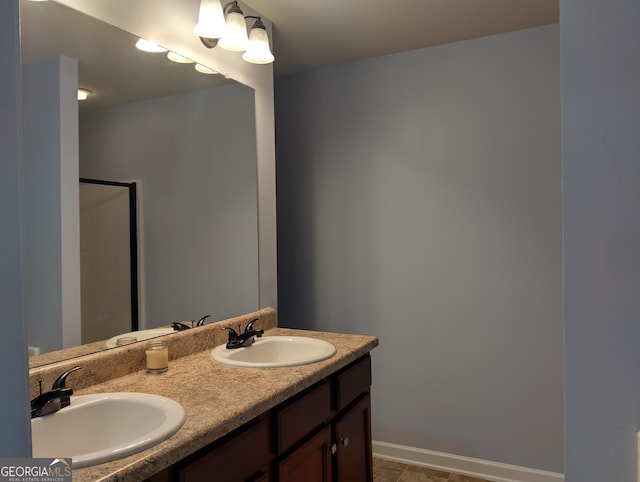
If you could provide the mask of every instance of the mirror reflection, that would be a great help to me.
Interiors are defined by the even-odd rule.
[[[21,5],[23,78],[25,237],[25,310],[30,348],[44,353],[65,348],[60,358],[104,348],[107,340],[131,329],[154,330],[209,315],[207,323],[258,309],[256,150],[253,90],[216,74],[198,73],[194,64],[169,61],[168,52],[150,53],[135,49],[136,37],[58,3],[22,1]],[[75,93],[77,86],[92,92],[86,101],[69,103],[69,92]],[[131,201],[121,186],[134,184],[136,199]],[[109,237],[120,229],[126,234],[133,223],[133,236]],[[120,247],[120,259],[107,252],[114,247]],[[66,350],[75,345],[84,345],[78,352]],[[112,202],[121,206],[110,211]]]

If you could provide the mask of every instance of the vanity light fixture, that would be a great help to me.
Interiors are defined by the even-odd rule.
[[[249,41],[247,33],[246,23],[244,15],[237,2],[237,1],[227,4],[226,8],[228,7],[225,18],[226,24],[226,30],[224,36],[218,40],[218,46],[226,50],[241,52],[245,51],[248,47]]]
[[[273,62],[275,58],[271,52],[269,44],[269,40],[265,25],[258,16],[244,16],[237,0],[231,1],[222,8],[220,0],[201,0],[198,24],[194,28],[194,33],[199,36],[203,45],[208,48],[213,48],[219,45],[221,48],[232,51],[244,52],[242,58],[249,63],[260,64],[267,64]],[[249,18],[256,19],[248,36],[246,22]],[[221,17],[225,24],[223,26],[220,21]]]
[[[94,93],[90,90],[85,88],[78,88],[77,93],[77,101],[81,101],[85,100]]]
[[[167,52],[167,49],[166,49],[151,41],[141,38],[139,38],[135,45],[137,49],[147,52],[156,53]]]
[[[201,0],[198,21],[197,25],[194,27],[193,32],[201,38],[212,39],[216,39],[220,38],[225,34],[226,26],[223,10],[220,0]]]
[[[265,26],[259,17],[254,24],[249,35],[249,44],[247,50],[243,53],[242,57],[245,61],[256,64],[267,64],[274,61],[274,57],[270,50],[268,35]]]

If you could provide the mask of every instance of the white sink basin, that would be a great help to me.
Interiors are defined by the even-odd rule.
[[[185,421],[185,412],[182,406],[174,400],[156,395],[140,393],[104,393],[98,394],[71,396],[71,405],[51,414],[31,420],[33,457],[58,458],[72,458],[72,467],[77,468],[112,461],[146,449],[163,441],[178,431]]]
[[[118,339],[122,339],[135,338],[135,341],[141,341],[146,340],[160,336],[171,334],[177,332],[172,328],[168,328],[159,328],[142,330],[131,332],[123,333],[110,338],[105,343],[106,348],[113,348],[118,346]]]
[[[211,353],[212,359],[220,363],[231,366],[264,368],[269,367],[281,367],[308,364],[326,359],[334,355],[336,351],[335,346],[323,340],[300,336],[266,336],[261,338],[257,338],[253,345],[241,348],[227,349],[225,345],[221,345],[213,349]]]

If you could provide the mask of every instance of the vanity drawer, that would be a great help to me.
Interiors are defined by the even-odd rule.
[[[368,390],[372,382],[371,371],[371,359],[370,355],[366,355],[346,368],[335,376],[336,408],[337,412],[341,410],[360,395]]]
[[[330,420],[334,413],[331,406],[331,385],[329,381],[325,381],[310,391],[294,401],[280,409],[277,414],[278,434],[278,453],[283,453],[304,437],[322,425]]]
[[[227,482],[253,480],[261,480],[262,474],[267,471],[272,458],[271,443],[272,436],[269,427],[268,419],[261,419],[257,423],[238,433],[234,433],[231,438],[207,453],[200,456],[195,460],[179,470],[179,482],[208,482],[212,480],[218,480]]]

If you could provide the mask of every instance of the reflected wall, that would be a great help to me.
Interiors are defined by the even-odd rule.
[[[251,89],[238,84],[224,86],[134,103],[112,108],[83,112],[80,117],[80,177],[137,182],[139,203],[139,244],[142,302],[141,328],[153,328],[176,321],[199,319],[208,313],[214,321],[258,309],[258,276],[256,158],[254,103]]]

